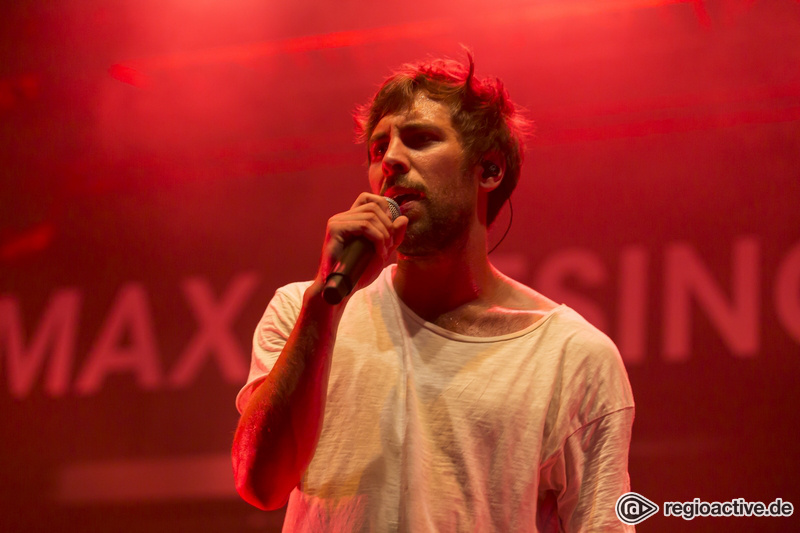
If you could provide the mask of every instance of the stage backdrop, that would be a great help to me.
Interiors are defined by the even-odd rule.
[[[252,331],[277,286],[314,276],[327,217],[348,207],[366,184],[365,149],[353,143],[351,112],[397,64],[434,55],[465,59],[459,42],[473,49],[479,76],[499,76],[537,125],[514,201],[513,226],[491,258],[506,273],[580,312],[617,341],[632,381],[637,408],[630,462],[632,489],[662,506],[666,501],[789,501],[800,507],[798,443],[800,352],[800,5],[797,1],[659,2],[536,1],[383,3],[231,1],[14,2],[0,8],[0,192],[0,460],[0,530],[18,532],[213,532],[278,531],[282,514],[257,512],[235,496],[228,452],[237,418],[233,398],[247,376]],[[796,531],[800,514],[789,518],[667,518],[658,514],[639,525],[639,531]],[[504,210],[491,237],[498,241],[510,218]]]

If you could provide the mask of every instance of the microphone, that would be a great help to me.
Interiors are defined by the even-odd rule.
[[[346,244],[339,258],[332,271],[328,276],[323,291],[323,298],[328,304],[333,305],[339,304],[352,290],[369,264],[375,252],[374,245],[365,236],[360,236],[352,241]],[[385,197],[389,204],[391,221],[394,221],[400,214],[400,208],[396,201],[391,198]]]

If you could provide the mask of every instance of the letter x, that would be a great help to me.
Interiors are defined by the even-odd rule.
[[[212,353],[226,382],[238,383],[246,378],[248,366],[247,359],[235,337],[230,330],[231,324],[259,281],[256,274],[239,274],[231,283],[224,295],[216,302],[207,281],[199,278],[187,279],[182,285],[184,294],[199,324],[199,329],[181,355],[169,378],[171,384],[176,387],[185,386],[193,379],[208,356]]]

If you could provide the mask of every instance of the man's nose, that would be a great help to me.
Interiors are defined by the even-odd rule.
[[[399,174],[406,174],[409,170],[409,166],[406,149],[404,145],[399,137],[394,137],[389,143],[383,158],[382,164],[382,168],[384,176],[389,176]]]

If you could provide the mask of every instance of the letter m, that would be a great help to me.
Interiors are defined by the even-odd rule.
[[[17,299],[9,296],[0,296],[0,364],[4,358],[10,394],[20,400],[29,394],[42,370],[48,354],[51,355],[43,389],[53,397],[62,396],[67,392],[74,354],[81,298],[80,292],[75,289],[63,289],[58,291],[51,297],[34,334],[27,343]]]

